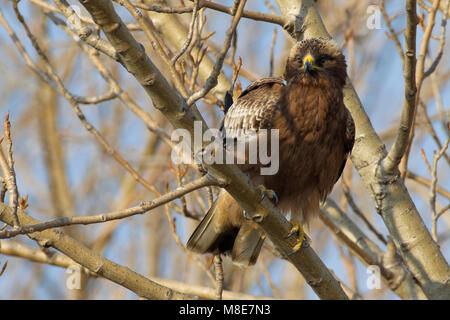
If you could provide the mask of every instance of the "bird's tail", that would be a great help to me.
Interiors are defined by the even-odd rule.
[[[214,254],[231,252],[231,256],[234,263],[244,266],[249,266],[255,264],[260,252],[264,239],[264,234],[254,222],[244,220],[242,214],[242,210],[233,198],[224,190],[223,190],[206,215],[194,231],[187,243],[187,248],[191,251],[204,254],[208,252]]]
[[[258,227],[254,225],[254,222],[245,222],[241,227],[235,239],[234,245],[232,251],[232,260],[235,264],[243,266],[250,266],[255,264],[261,250],[265,237],[265,233]]]

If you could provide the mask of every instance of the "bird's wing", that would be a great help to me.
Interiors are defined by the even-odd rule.
[[[355,126],[354,121],[350,113],[347,109],[345,109],[347,114],[346,128],[345,145],[345,151],[347,155],[348,156],[351,152],[354,144],[355,138]]]
[[[345,157],[338,175],[336,181],[339,179],[344,169],[347,159],[349,156],[352,150],[354,144],[355,138],[355,128],[354,121],[349,111],[348,111],[346,107],[345,110],[347,115],[346,122],[346,129],[344,141],[344,145]]]
[[[268,78],[263,78],[255,81],[250,84],[240,95],[239,98],[242,97],[251,91],[259,87],[266,85],[270,85],[277,84],[284,85],[285,83],[284,79],[279,77],[266,77]]]
[[[247,87],[229,109],[225,116],[222,131],[227,138],[238,138],[246,135],[251,130],[270,129],[274,112],[277,108],[277,103],[281,95],[281,89],[285,86],[282,78],[265,78],[252,83],[249,87]]]

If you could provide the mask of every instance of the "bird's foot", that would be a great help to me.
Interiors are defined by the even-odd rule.
[[[275,206],[278,204],[279,200],[278,196],[275,192],[274,190],[268,189],[263,185],[258,185],[257,187],[261,192],[261,197],[260,201],[262,201],[267,197],[275,202]]]
[[[262,222],[263,218],[263,216],[259,214],[255,214],[253,217],[249,217],[246,212],[247,211],[243,210],[243,216],[244,220],[248,221],[252,221],[258,223]]]
[[[294,246],[293,251],[288,254],[288,256],[290,256],[296,253],[302,248],[305,248],[310,246],[311,240],[305,233],[300,223],[295,221],[290,221],[293,226],[290,231],[288,235],[285,237],[286,239],[295,236],[297,240],[297,244]]]

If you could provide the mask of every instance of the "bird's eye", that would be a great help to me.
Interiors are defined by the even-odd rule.
[[[327,60],[332,60],[334,59],[330,56],[326,55],[323,55],[319,57],[318,62],[319,65],[323,65]]]

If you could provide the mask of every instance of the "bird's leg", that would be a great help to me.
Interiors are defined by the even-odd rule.
[[[292,227],[289,233],[285,238],[290,238],[290,237],[295,235],[296,239],[297,239],[297,243],[294,247],[292,252],[287,255],[289,256],[296,253],[297,252],[302,248],[309,247],[311,240],[305,233],[302,227],[301,223],[295,220],[291,220]]]
[[[259,185],[256,187],[260,190],[262,195],[260,201],[263,201],[265,197],[267,197],[272,200],[275,200],[275,205],[277,205],[279,201],[279,199],[277,195],[274,190],[268,189],[266,189],[264,185]]]
[[[275,205],[277,205],[279,201],[279,199],[277,195],[274,190],[267,189],[262,185],[258,185],[257,187],[261,192],[261,197],[260,201],[263,201],[264,198],[267,197],[272,200],[275,200]],[[256,222],[260,222],[262,221],[262,217],[261,215],[257,215],[253,217],[249,217],[246,212],[247,211],[243,210],[243,216],[246,221],[252,220],[252,221]]]

